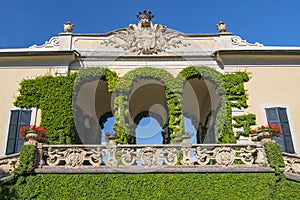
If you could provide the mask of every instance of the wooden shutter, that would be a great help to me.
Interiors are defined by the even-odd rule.
[[[293,153],[294,153],[294,149],[292,139],[290,130],[289,123],[286,111],[286,108],[276,107],[272,107],[274,108],[266,108],[266,112],[267,118],[268,123],[272,123],[279,124],[282,128],[282,130],[283,134],[279,137],[273,137],[272,139],[277,142],[280,146],[280,150],[284,152]]]
[[[11,110],[11,114],[9,127],[7,145],[6,151],[6,155],[7,155],[20,152],[20,150],[24,142],[21,136],[19,131],[21,126],[28,125],[30,125],[31,114],[31,110]]]

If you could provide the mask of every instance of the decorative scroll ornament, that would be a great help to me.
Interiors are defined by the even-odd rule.
[[[143,13],[141,12],[137,15],[139,19],[138,25],[130,24],[128,28],[121,29],[113,32],[113,36],[109,39],[104,41],[103,44],[107,46],[112,46],[116,48],[122,48],[126,51],[136,52],[139,54],[151,54],[155,53],[162,52],[172,47],[174,48],[185,47],[191,44],[184,43],[180,38],[181,34],[179,32],[169,29],[162,25],[158,24],[153,25],[151,20],[154,16],[150,12],[144,11]]]
[[[86,149],[74,147],[73,148],[61,149],[60,148],[56,149],[51,147],[49,147],[47,152],[44,153],[48,157],[46,161],[49,166],[56,166],[65,163],[66,166],[71,167],[78,167],[83,166],[84,161],[88,161],[91,165],[96,166],[100,166],[102,162],[102,157],[104,156],[105,152],[104,153],[100,147],[96,149]],[[43,158],[44,154],[42,150],[40,153]],[[40,165],[41,165],[45,164],[40,161]]]
[[[37,48],[55,48],[55,49],[59,48],[60,44],[59,37],[53,37],[48,41],[46,41],[43,45],[39,46],[35,44],[28,48],[34,49]]]
[[[253,149],[249,146],[245,147],[247,148],[242,148],[241,151],[240,155],[241,157],[241,161],[246,164],[249,165],[253,164],[254,160],[253,154],[256,152],[256,149]]]
[[[232,45],[240,46],[245,47],[263,47],[263,44],[261,44],[257,42],[256,42],[253,44],[248,43],[246,40],[242,40],[242,38],[238,36],[233,36],[232,38],[231,36]]]
[[[178,159],[178,157],[176,153],[176,149],[175,148],[171,148],[169,149],[165,149],[165,154],[167,154],[164,160],[164,162],[168,165],[175,165],[177,163]]]
[[[217,147],[214,151],[214,155],[218,164],[221,165],[227,165],[225,166],[233,164],[235,157],[235,151],[229,147]]]
[[[210,160],[210,156],[207,149],[201,149],[201,147],[197,147],[196,150],[195,154],[198,155],[197,160],[197,161],[199,165],[206,165],[208,164]]]

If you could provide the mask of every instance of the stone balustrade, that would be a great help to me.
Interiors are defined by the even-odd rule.
[[[18,154],[14,154],[2,157],[0,157],[0,178],[7,176],[12,174],[15,168],[17,168],[17,167],[19,163],[19,152]]]
[[[136,173],[150,171],[154,170],[164,172],[170,171],[175,172],[195,172],[210,167],[225,168],[236,167],[245,171],[249,170],[252,171],[258,168],[268,168],[268,164],[263,146],[256,144],[247,145],[237,144],[191,144],[188,140],[184,140],[181,144],[155,145],[120,145],[111,140],[105,145],[50,145],[38,144],[39,157],[37,161],[38,165],[36,172],[41,172],[46,173],[47,169],[53,172],[65,169],[75,173],[76,169],[85,169],[85,172],[90,171],[87,169],[92,169],[98,173],[111,173],[119,171],[124,172],[132,172]]]
[[[112,139],[105,145],[48,145],[40,143],[37,144],[36,164],[35,173],[125,173],[168,172],[270,172],[275,170],[269,167],[264,148],[261,143],[243,144],[192,144],[186,139],[180,144],[133,145],[123,145],[117,144]],[[285,174],[287,178],[300,181],[300,157],[294,154],[282,153],[286,167],[281,169]],[[0,157],[0,178],[6,177],[13,173],[19,162],[19,154],[14,154],[8,156]]]
[[[289,174],[290,175],[297,175],[298,177],[299,182],[300,180],[300,156],[294,155],[296,154],[282,153],[283,154],[283,158],[285,163],[285,168],[283,170],[284,172]]]

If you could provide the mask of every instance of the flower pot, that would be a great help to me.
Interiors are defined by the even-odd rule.
[[[26,142],[24,143],[26,144],[35,145],[39,142],[37,141],[38,139],[38,133],[37,135],[36,131],[31,130],[25,135],[27,136],[25,136],[28,141]]]
[[[254,141],[261,141],[263,139],[269,139],[273,137],[272,133],[268,132],[259,132],[255,134],[252,134],[251,136],[251,140]]]

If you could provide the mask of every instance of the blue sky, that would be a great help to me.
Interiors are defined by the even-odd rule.
[[[216,33],[216,23],[223,21],[228,24],[228,31],[240,36],[250,42],[259,42],[265,45],[300,46],[300,27],[298,23],[300,16],[299,8],[300,0],[277,1],[251,0],[253,1],[223,0],[208,1],[194,0],[123,0],[108,1],[90,0],[81,1],[57,0],[46,1],[36,0],[12,0],[1,2],[0,22],[1,26],[0,37],[0,48],[28,47],[34,44],[43,44],[45,41],[63,31],[63,25],[66,21],[70,21],[75,24],[74,33],[103,33],[123,27],[127,27],[129,23],[137,23],[136,13],[145,9],[150,10],[156,15],[152,22],[162,24],[184,33]]]
[[[190,0],[114,0],[110,1],[88,0],[83,1],[75,0],[53,0],[49,1],[33,0],[11,0],[1,2],[0,22],[1,26],[0,37],[0,48],[25,48],[35,44],[41,45],[46,41],[62,32],[64,23],[70,21],[75,24],[74,33],[105,33],[120,28],[127,27],[131,23],[137,23],[137,19],[136,14],[140,11],[147,10],[151,10],[154,15],[153,23],[163,24],[170,28],[185,33],[217,33],[216,25],[219,21],[223,21],[228,25],[227,30],[241,37],[251,43],[258,42],[266,45],[295,46],[300,46],[300,27],[298,21],[300,17],[299,9],[300,5],[300,0],[290,0],[286,1],[278,0],[274,1],[254,0],[250,1],[232,0],[216,0],[212,1]],[[150,125],[154,129],[160,129],[155,121],[150,122],[146,120],[141,122],[141,126],[139,131],[144,132]],[[193,132],[192,127],[189,132]]]

